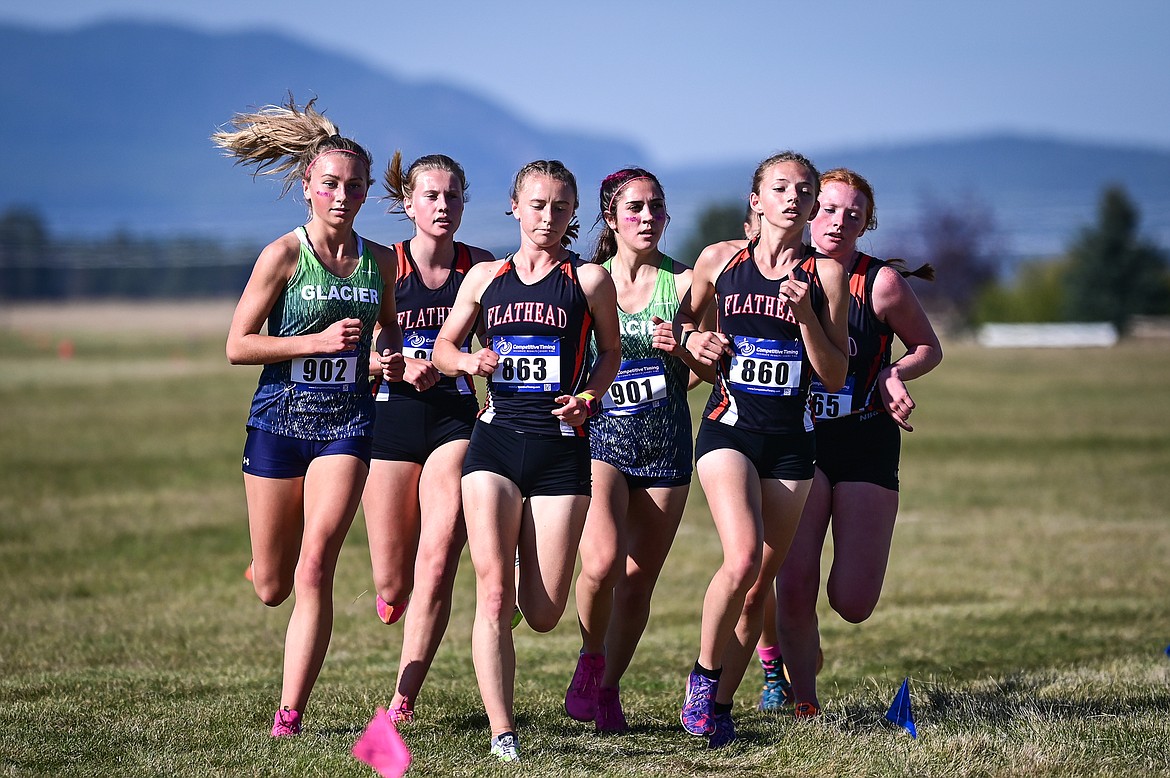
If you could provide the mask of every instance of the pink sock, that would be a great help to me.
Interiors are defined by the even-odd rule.
[[[781,648],[777,645],[775,646],[757,647],[757,653],[761,661],[773,661],[781,658]]]

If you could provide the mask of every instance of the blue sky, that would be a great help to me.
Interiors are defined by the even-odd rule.
[[[283,33],[356,58],[410,80],[447,82],[478,92],[538,125],[628,139],[644,147],[663,165],[736,160],[785,146],[809,152],[1006,131],[1170,149],[1170,4],[1165,0],[1082,0],[878,1],[623,2],[523,3],[362,0],[344,4],[291,0],[206,0],[166,3],[155,0],[38,0],[0,6],[0,21],[63,29],[110,18],[166,20],[212,31],[264,30]]]

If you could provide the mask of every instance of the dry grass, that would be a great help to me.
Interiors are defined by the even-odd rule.
[[[518,709],[527,775],[879,775],[1016,776],[1163,775],[1170,761],[1170,661],[1161,651],[1170,641],[1170,519],[1165,498],[1170,470],[1170,344],[1129,341],[1114,349],[1071,352],[995,352],[949,343],[947,362],[915,389],[917,431],[904,442],[903,505],[886,592],[875,616],[859,627],[821,610],[827,665],[821,679],[827,715],[811,724],[755,714],[753,681],[737,696],[742,743],[710,753],[676,724],[682,684],[696,648],[701,593],[719,560],[713,529],[697,486],[661,583],[651,626],[622,690],[634,732],[623,738],[601,738],[563,716],[560,705],[578,645],[573,613],[549,636],[518,629]],[[265,734],[275,702],[287,606],[265,610],[240,576],[249,556],[238,461],[245,413],[257,371],[226,366],[221,347],[231,305],[212,304],[119,312],[108,305],[57,316],[55,307],[6,310],[0,323],[0,585],[0,775],[370,775],[347,754],[365,719],[388,699],[401,633],[374,619],[364,529],[360,515],[341,555],[335,635],[302,739],[274,744]],[[457,583],[455,617],[406,738],[416,755],[412,775],[511,774],[486,761],[486,725],[468,657],[473,582],[466,566]],[[919,740],[884,725],[882,716],[905,676],[911,677]],[[74,339],[72,358],[58,356],[59,338]]]

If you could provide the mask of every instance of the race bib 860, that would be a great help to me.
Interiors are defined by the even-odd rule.
[[[744,392],[767,395],[788,396],[796,394],[800,388],[803,356],[803,346],[799,341],[762,339],[742,336],[732,336],[736,354],[731,358],[728,374],[729,383]]]

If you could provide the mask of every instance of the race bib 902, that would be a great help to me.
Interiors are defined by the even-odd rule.
[[[354,351],[328,355],[318,355],[294,358],[291,362],[291,379],[298,389],[306,391],[324,391],[341,392],[356,391],[359,374],[358,369],[358,353]]]

